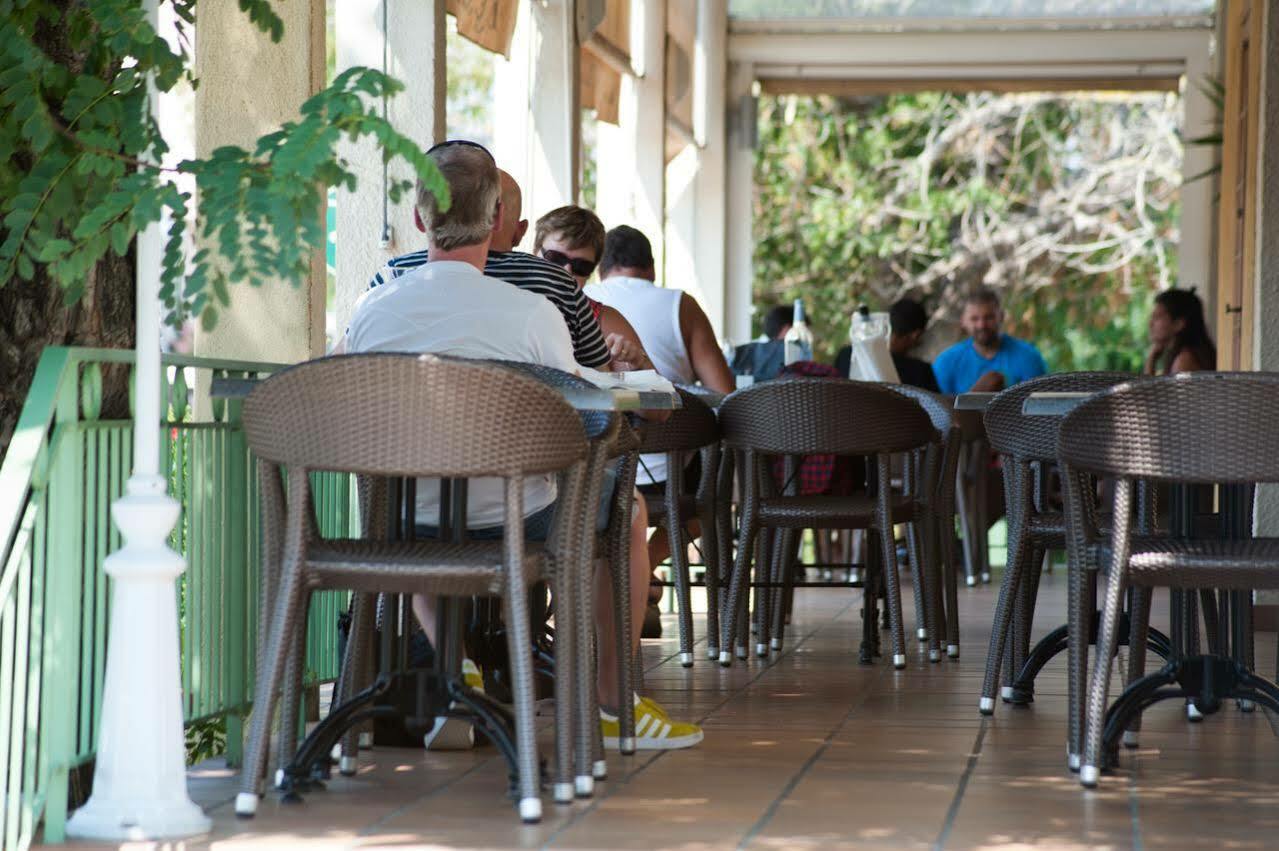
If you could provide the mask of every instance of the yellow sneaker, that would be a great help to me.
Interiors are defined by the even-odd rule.
[[[690,748],[702,741],[704,734],[698,725],[671,720],[661,706],[651,699],[638,698],[634,706],[636,739],[635,746],[637,750],[659,750]],[[620,723],[617,717],[601,710],[601,727],[604,747],[619,748]]]
[[[463,681],[466,686],[480,693],[485,693],[483,675],[477,665],[470,658],[463,658],[462,663],[462,669]]]

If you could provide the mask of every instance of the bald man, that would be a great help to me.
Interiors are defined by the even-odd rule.
[[[550,300],[561,314],[568,328],[576,361],[581,365],[598,369],[609,369],[616,355],[621,365],[629,355],[624,340],[613,343],[611,352],[588,300],[567,271],[534,255],[513,250],[523,238],[528,228],[528,220],[521,218],[522,197],[519,186],[509,174],[499,170],[501,215],[499,225],[493,234],[484,274],[541,295]],[[370,289],[400,276],[428,262],[428,251],[424,249],[394,257],[372,277]],[[423,222],[415,209],[415,225],[425,233]]]
[[[529,220],[522,217],[522,190],[510,174],[499,169],[500,189],[500,199],[504,212],[504,216],[501,228],[495,232],[489,252],[511,252],[521,243],[529,228]]]

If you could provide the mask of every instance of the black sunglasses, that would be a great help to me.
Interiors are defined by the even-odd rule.
[[[434,145],[425,152],[428,156],[437,151],[448,147],[457,146],[465,146],[475,148],[485,153],[491,161],[496,162],[491,152],[481,144],[468,140],[459,139],[455,140],[448,140]]]
[[[550,249],[542,249],[543,258],[557,266],[569,269],[574,276],[585,278],[591,276],[597,265],[597,261],[588,260],[584,258],[573,258],[559,251]]]

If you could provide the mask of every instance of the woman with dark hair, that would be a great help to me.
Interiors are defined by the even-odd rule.
[[[1216,369],[1216,350],[1206,326],[1202,302],[1192,290],[1170,289],[1157,294],[1149,322],[1150,349],[1146,361],[1144,372],[1149,375],[1163,375]]]

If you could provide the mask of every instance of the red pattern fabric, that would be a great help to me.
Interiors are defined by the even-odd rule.
[[[800,463],[796,476],[800,496],[849,492],[853,486],[853,460],[832,455],[823,454],[804,456]],[[811,361],[800,361],[783,367],[778,380],[783,380],[787,377],[840,377],[836,369],[830,366]],[[777,458],[772,461],[772,475],[780,493],[786,485],[783,459]]]

